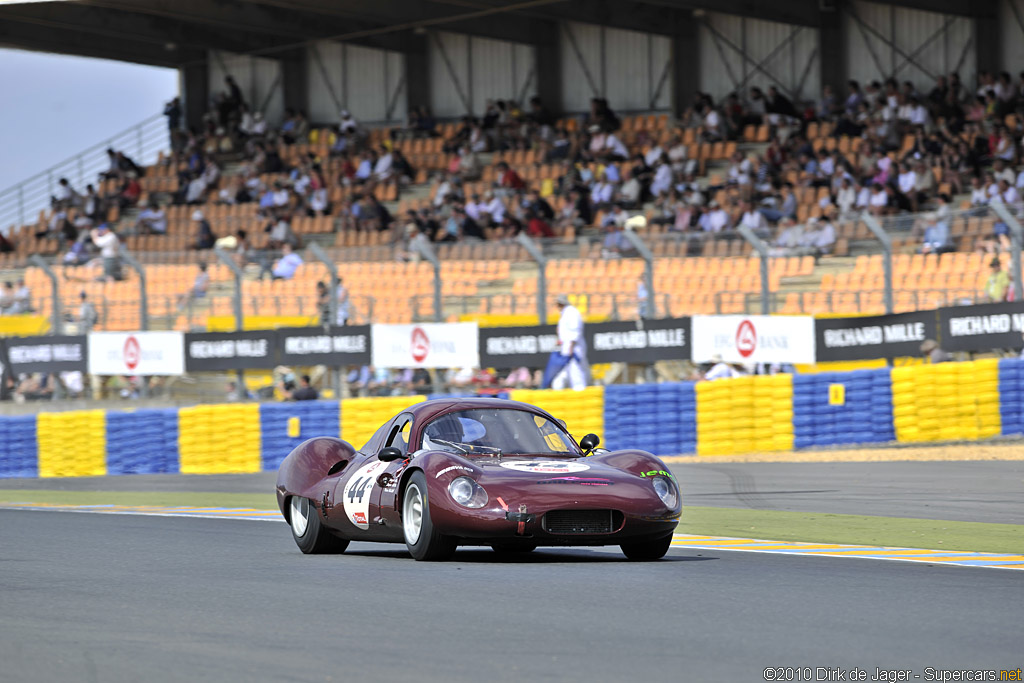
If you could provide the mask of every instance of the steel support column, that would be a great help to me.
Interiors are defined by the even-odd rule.
[[[235,290],[233,298],[234,317],[237,331],[244,331],[244,321],[242,297],[242,282],[244,273],[229,253],[222,248],[216,247],[214,251],[219,260],[232,271],[235,282]],[[246,393],[244,378],[244,370],[236,370],[237,384],[236,390],[239,400],[245,399]]]
[[[627,241],[636,249],[645,263],[645,271],[644,275],[645,285],[647,289],[647,299],[646,310],[641,312],[641,317],[652,318],[657,318],[657,308],[655,300],[654,279],[654,256],[646,243],[632,230],[628,229],[621,232]]]
[[[523,246],[536,263],[538,268],[537,283],[537,306],[538,324],[543,325],[547,323],[547,312],[546,308],[547,298],[547,291],[546,270],[547,260],[541,248],[522,231],[516,237],[516,241]]]
[[[884,295],[884,300],[887,314],[892,314],[894,310],[893,271],[893,248],[891,238],[878,221],[870,214],[864,213],[861,218],[881,244],[883,249]]]
[[[760,257],[761,291],[762,289],[761,313],[766,315],[771,313],[772,307],[772,295],[770,277],[770,251],[768,245],[755,234],[752,229],[744,225],[738,225],[737,230],[744,238],[759,253]]]
[[[441,262],[435,251],[429,242],[418,240],[413,240],[413,247],[422,257],[433,265],[434,271],[433,295],[434,301],[434,320],[437,322],[443,322],[442,301],[442,289]]]
[[[42,257],[37,254],[33,254],[28,257],[28,262],[42,270],[50,281],[51,285],[52,309],[52,324],[53,334],[58,335],[62,334],[63,326],[63,321],[61,308],[60,289],[60,280],[50,265]]]

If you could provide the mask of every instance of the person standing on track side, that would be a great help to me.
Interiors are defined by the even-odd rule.
[[[584,324],[582,316],[578,309],[571,305],[567,296],[563,294],[557,297],[556,302],[560,310],[560,316],[557,328],[558,344],[560,348],[560,353],[567,361],[564,366],[552,379],[551,388],[556,389],[564,389],[567,385],[574,390],[581,391],[588,385],[589,366],[587,360],[587,350],[584,335]]]

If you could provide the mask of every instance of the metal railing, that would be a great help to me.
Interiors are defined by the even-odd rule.
[[[141,167],[156,163],[160,152],[169,149],[169,137],[166,119],[162,114],[156,114],[131,127],[104,140],[53,166],[30,177],[15,185],[0,191],[0,229],[6,234],[12,226],[23,226],[34,222],[40,211],[49,207],[60,178],[67,178],[70,184],[79,194],[83,194],[87,184],[98,184],[98,175],[109,168],[108,148],[123,152]]]

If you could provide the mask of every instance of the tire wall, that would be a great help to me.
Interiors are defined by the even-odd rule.
[[[590,432],[598,434],[607,449],[640,448],[660,456],[686,454],[712,457],[751,452],[797,450],[898,442],[970,441],[1024,434],[1024,360],[1012,358],[814,374],[745,377],[715,381],[591,387],[583,391],[513,390],[506,397],[538,405],[563,420],[576,439]],[[20,416],[0,416],[0,477],[51,477],[143,473],[220,473],[273,471],[296,445],[315,436],[339,436],[359,448],[385,420],[426,396],[413,396],[270,404],[230,404],[130,411],[88,410]]]

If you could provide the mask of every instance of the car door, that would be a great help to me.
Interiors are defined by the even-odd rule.
[[[404,458],[390,462],[378,478],[377,485],[373,490],[374,497],[371,507],[379,524],[388,531],[388,535],[401,539],[402,529],[396,503],[398,479],[408,463]],[[413,423],[413,416],[407,412],[397,418],[389,433],[384,446],[398,448],[405,455],[409,455],[409,440]]]

